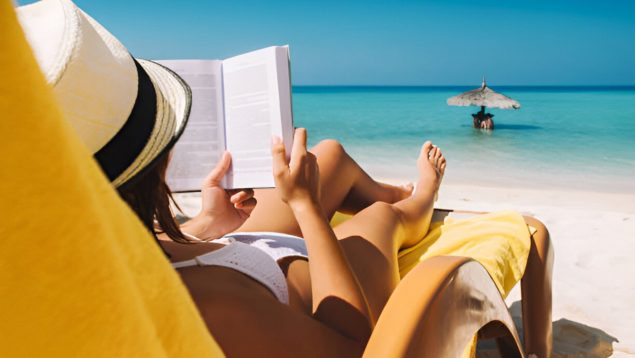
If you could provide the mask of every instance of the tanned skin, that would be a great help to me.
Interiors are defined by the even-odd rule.
[[[183,231],[206,240],[217,238],[232,231],[268,231],[298,235],[305,239],[310,260],[295,259],[279,263],[286,275],[289,287],[290,305],[281,304],[263,285],[238,272],[220,267],[189,267],[178,270],[198,307],[210,331],[229,357],[273,356],[280,357],[311,356],[347,357],[360,356],[385,303],[399,281],[397,251],[413,244],[428,231],[433,210],[433,204],[447,163],[440,149],[428,142],[423,145],[417,164],[419,175],[415,194],[412,185],[399,187],[376,182],[347,154],[339,143],[331,140],[323,141],[309,152],[306,148],[306,130],[297,129],[289,163],[283,145],[278,139],[272,143],[276,189],[224,191],[219,184],[230,165],[231,157],[226,153],[205,182],[202,192],[203,202],[201,214],[182,226]],[[187,245],[164,241],[163,246],[171,255],[171,261],[185,260],[223,247],[214,243]],[[333,230],[329,224],[330,219],[337,210],[356,215]],[[529,297],[528,310],[550,317],[551,310],[538,303],[542,298]],[[536,347],[545,346],[544,320],[539,320],[532,338]],[[541,289],[551,293],[549,279]],[[538,268],[545,263],[539,260],[533,264]],[[538,275],[546,270],[536,270]],[[530,290],[523,285],[523,292]],[[530,253],[529,266],[533,262]]]

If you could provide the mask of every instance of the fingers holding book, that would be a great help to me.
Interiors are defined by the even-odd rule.
[[[224,151],[220,159],[216,165],[208,175],[205,179],[203,183],[203,188],[211,187],[220,186],[223,179],[227,173],[231,165],[231,156],[228,151]]]
[[[316,157],[312,153],[308,152],[306,147],[307,141],[307,133],[305,128],[298,128],[295,132],[290,161],[286,157],[286,152],[281,139],[275,136],[272,140],[273,174],[277,188],[282,200],[287,203],[292,207],[296,204],[314,204],[318,203],[319,193],[319,170]]]
[[[230,201],[236,209],[240,209],[250,214],[255,207],[257,203],[256,199],[254,196],[254,189],[234,189],[232,190],[227,190],[227,192],[230,197]]]

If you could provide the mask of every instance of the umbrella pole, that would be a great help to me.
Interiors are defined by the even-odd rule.
[[[485,106],[481,106],[481,111],[480,112],[483,116],[485,112]]]

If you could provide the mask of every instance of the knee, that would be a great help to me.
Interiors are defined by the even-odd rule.
[[[338,141],[334,139],[327,139],[319,142],[313,149],[315,155],[319,157],[323,155],[328,158],[333,159],[340,158],[346,155],[345,149],[342,144]]]
[[[524,216],[524,219],[527,224],[537,230],[532,235],[532,240],[540,257],[546,258],[554,255],[551,242],[549,232],[547,228],[544,223],[537,219],[533,217],[528,216]]]
[[[394,220],[400,220],[400,211],[396,207],[391,204],[384,202],[379,201],[375,202],[365,209],[366,210],[372,211],[375,215],[377,217]]]
[[[523,216],[524,219],[526,223],[537,230],[537,233],[540,233],[549,236],[548,230],[545,224],[536,218],[531,216]]]

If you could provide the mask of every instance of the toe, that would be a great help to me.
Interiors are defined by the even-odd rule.
[[[429,159],[430,162],[433,167],[438,168],[439,164],[439,159],[441,155],[440,153],[440,149],[439,148],[435,146],[434,150],[432,150]]]
[[[436,159],[437,163],[442,156],[442,153],[439,147],[436,147],[435,150],[435,161]]]
[[[430,162],[433,164],[434,164],[437,151],[438,151],[438,147],[434,146],[433,147],[430,151],[429,156],[429,158],[428,156]]]
[[[421,149],[421,155],[427,157],[429,157],[430,153],[433,148],[432,142],[430,141],[426,141],[423,145]]]

